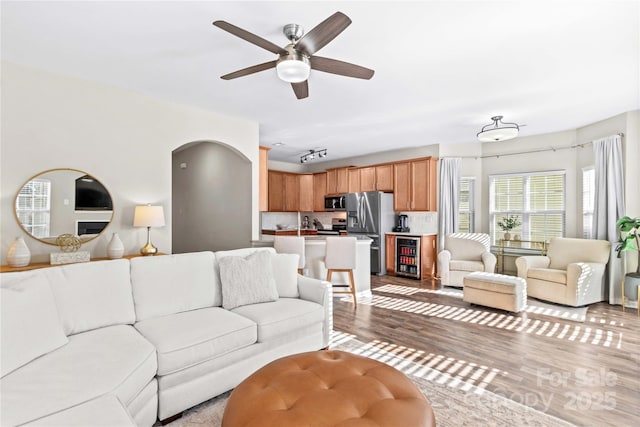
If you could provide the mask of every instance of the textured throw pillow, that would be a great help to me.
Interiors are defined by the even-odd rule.
[[[297,277],[299,254],[272,254],[272,263],[273,273],[279,297],[294,298],[298,298],[299,296]]]
[[[222,290],[222,307],[228,310],[244,305],[274,301],[278,300],[278,293],[273,275],[271,259],[271,253],[264,251],[258,251],[244,258],[232,256],[224,257],[219,260],[219,265]]]
[[[1,378],[31,361],[64,345],[68,342],[59,319],[53,294],[47,281],[42,275],[32,275],[12,287],[0,289],[1,331],[2,344],[1,349]]]

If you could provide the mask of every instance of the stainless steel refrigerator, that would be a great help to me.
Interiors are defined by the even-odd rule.
[[[359,235],[367,236],[373,240],[371,246],[371,273],[379,275],[386,274],[385,255],[385,232],[391,232],[395,221],[395,214],[393,208],[393,194],[380,192],[359,192],[346,194],[347,228],[348,235],[356,236]]]

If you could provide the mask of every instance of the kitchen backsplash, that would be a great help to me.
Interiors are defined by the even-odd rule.
[[[429,234],[437,234],[438,230],[438,212],[401,212],[402,214],[406,214],[408,217],[409,228],[412,233]]]
[[[298,213],[294,212],[261,212],[261,229],[266,229],[273,230],[277,228],[277,225],[281,225],[291,229],[297,229],[300,224],[298,224]],[[316,218],[322,223],[324,227],[330,229],[332,226],[332,218],[346,218],[346,212],[300,212],[299,220],[302,222],[305,215],[309,217],[310,226],[313,224],[313,219]]]

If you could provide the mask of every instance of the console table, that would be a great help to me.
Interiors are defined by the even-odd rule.
[[[64,266],[65,265],[71,265],[69,264],[59,264],[53,265],[48,262],[35,262],[23,267],[12,267],[8,265],[4,265],[0,266],[0,273],[11,272],[16,272],[33,270],[43,268]],[[140,254],[124,255],[122,258],[129,259],[144,256]],[[110,258],[104,257],[100,257],[98,258],[92,258],[89,262],[99,261],[110,260]],[[158,253],[154,256],[165,255],[164,253]]]
[[[504,275],[504,263],[505,257],[518,257],[528,255],[546,255],[548,247],[548,242],[544,241],[520,240],[509,240],[499,239],[496,254],[497,259],[496,272]]]

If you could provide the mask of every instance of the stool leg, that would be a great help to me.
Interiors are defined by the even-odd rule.
[[[303,270],[302,268],[298,268],[298,274],[303,275]]]
[[[333,271],[332,270],[328,270],[327,273],[326,281],[329,282],[331,282],[331,279]]]
[[[354,306],[357,306],[357,302],[355,286],[355,282],[353,272],[353,270],[349,270],[350,288],[351,292],[353,296]]]

